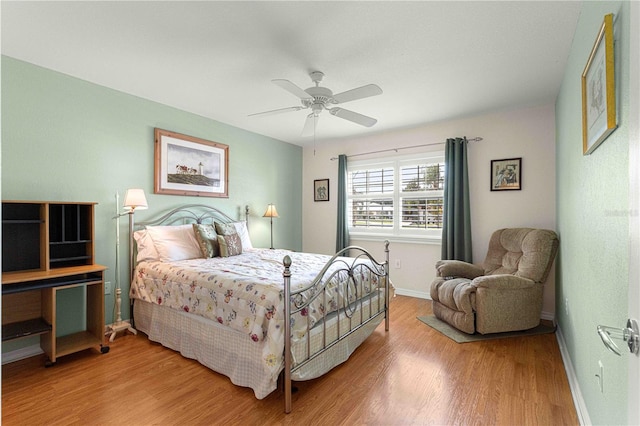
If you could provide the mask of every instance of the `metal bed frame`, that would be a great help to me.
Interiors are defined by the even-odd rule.
[[[385,321],[385,331],[389,331],[389,302],[390,298],[389,263],[389,242],[385,241],[385,260],[379,263],[364,247],[350,246],[336,253],[325,265],[313,281],[306,288],[291,291],[291,257],[287,254],[283,260],[283,300],[290,303],[284,303],[284,315],[285,337],[284,360],[284,369],[280,376],[284,380],[285,413],[290,413],[292,408],[292,373],[316,359],[328,350],[344,343],[347,338],[367,325],[383,316]],[[317,298],[322,298],[322,306],[326,306],[327,285],[337,274],[347,274],[348,280],[339,282],[347,296],[344,300],[352,300],[349,295],[353,295],[354,302],[346,302],[331,314],[323,313],[322,319],[317,321],[317,326],[322,327],[321,336],[322,343],[319,349],[312,348],[311,339],[312,326],[307,318],[305,358],[294,364],[292,354],[291,322],[292,316],[308,308]],[[190,223],[212,223],[216,221],[227,223],[237,221],[225,213],[214,207],[201,204],[189,204],[174,209],[159,218],[137,223],[131,230],[136,230],[153,225],[174,225]],[[365,293],[362,282],[358,285],[353,275],[357,274],[369,274],[369,282],[376,285],[376,290],[363,297]],[[335,338],[327,339],[327,319],[336,317],[337,331]],[[132,278],[136,264],[133,232],[130,236],[131,274]],[[249,207],[245,206],[244,214],[248,229]],[[341,321],[346,322],[346,330],[341,330]],[[371,306],[377,302],[375,313]],[[133,309],[131,314],[133,323]]]

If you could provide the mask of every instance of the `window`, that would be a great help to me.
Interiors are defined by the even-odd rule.
[[[348,164],[348,187],[350,231],[352,235],[361,237],[372,236],[394,237],[412,239],[440,238],[442,226],[444,182],[444,160],[442,152],[417,156],[388,158],[383,160],[373,160],[353,162]]]

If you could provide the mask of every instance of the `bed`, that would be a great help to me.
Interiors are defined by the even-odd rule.
[[[253,248],[248,231],[248,207],[243,220],[235,220],[218,209],[203,205],[187,205],[175,209],[156,219],[136,224],[129,243],[133,246],[130,296],[133,306],[132,318],[135,328],[145,333],[149,338],[228,377],[234,384],[251,388],[256,398],[261,399],[277,389],[279,377],[283,382],[285,413],[291,412],[292,382],[317,378],[345,361],[384,319],[386,332],[390,328],[388,315],[391,286],[388,273],[389,243],[385,242],[385,260],[379,261],[363,248],[351,246],[331,256],[274,249]]]

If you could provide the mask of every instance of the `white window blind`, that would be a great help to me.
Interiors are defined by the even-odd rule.
[[[348,197],[350,234],[357,236],[368,236],[420,238],[440,238],[442,225],[444,182],[444,158],[442,152],[408,156],[350,162],[348,166]]]

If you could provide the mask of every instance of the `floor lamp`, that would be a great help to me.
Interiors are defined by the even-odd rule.
[[[128,321],[123,321],[121,317],[121,289],[119,281],[120,279],[120,227],[119,218],[124,215],[129,215],[129,230],[130,240],[132,241],[131,235],[133,234],[134,214],[135,210],[147,209],[148,207],[145,195],[143,189],[128,189],[125,195],[124,205],[125,213],[120,213],[119,206],[119,195],[116,191],[116,216],[113,218],[116,219],[116,252],[115,275],[115,303],[116,317],[113,324],[110,325],[108,333],[110,342],[114,341],[116,334],[120,331],[127,330],[136,335],[137,332]],[[132,262],[133,248],[131,243],[129,249],[129,261]],[[130,283],[133,275],[129,273]]]
[[[262,217],[268,217],[270,218],[271,228],[271,244],[270,249],[274,249],[273,242],[273,218],[275,217],[279,217],[276,208],[274,204],[269,204],[265,213]]]

